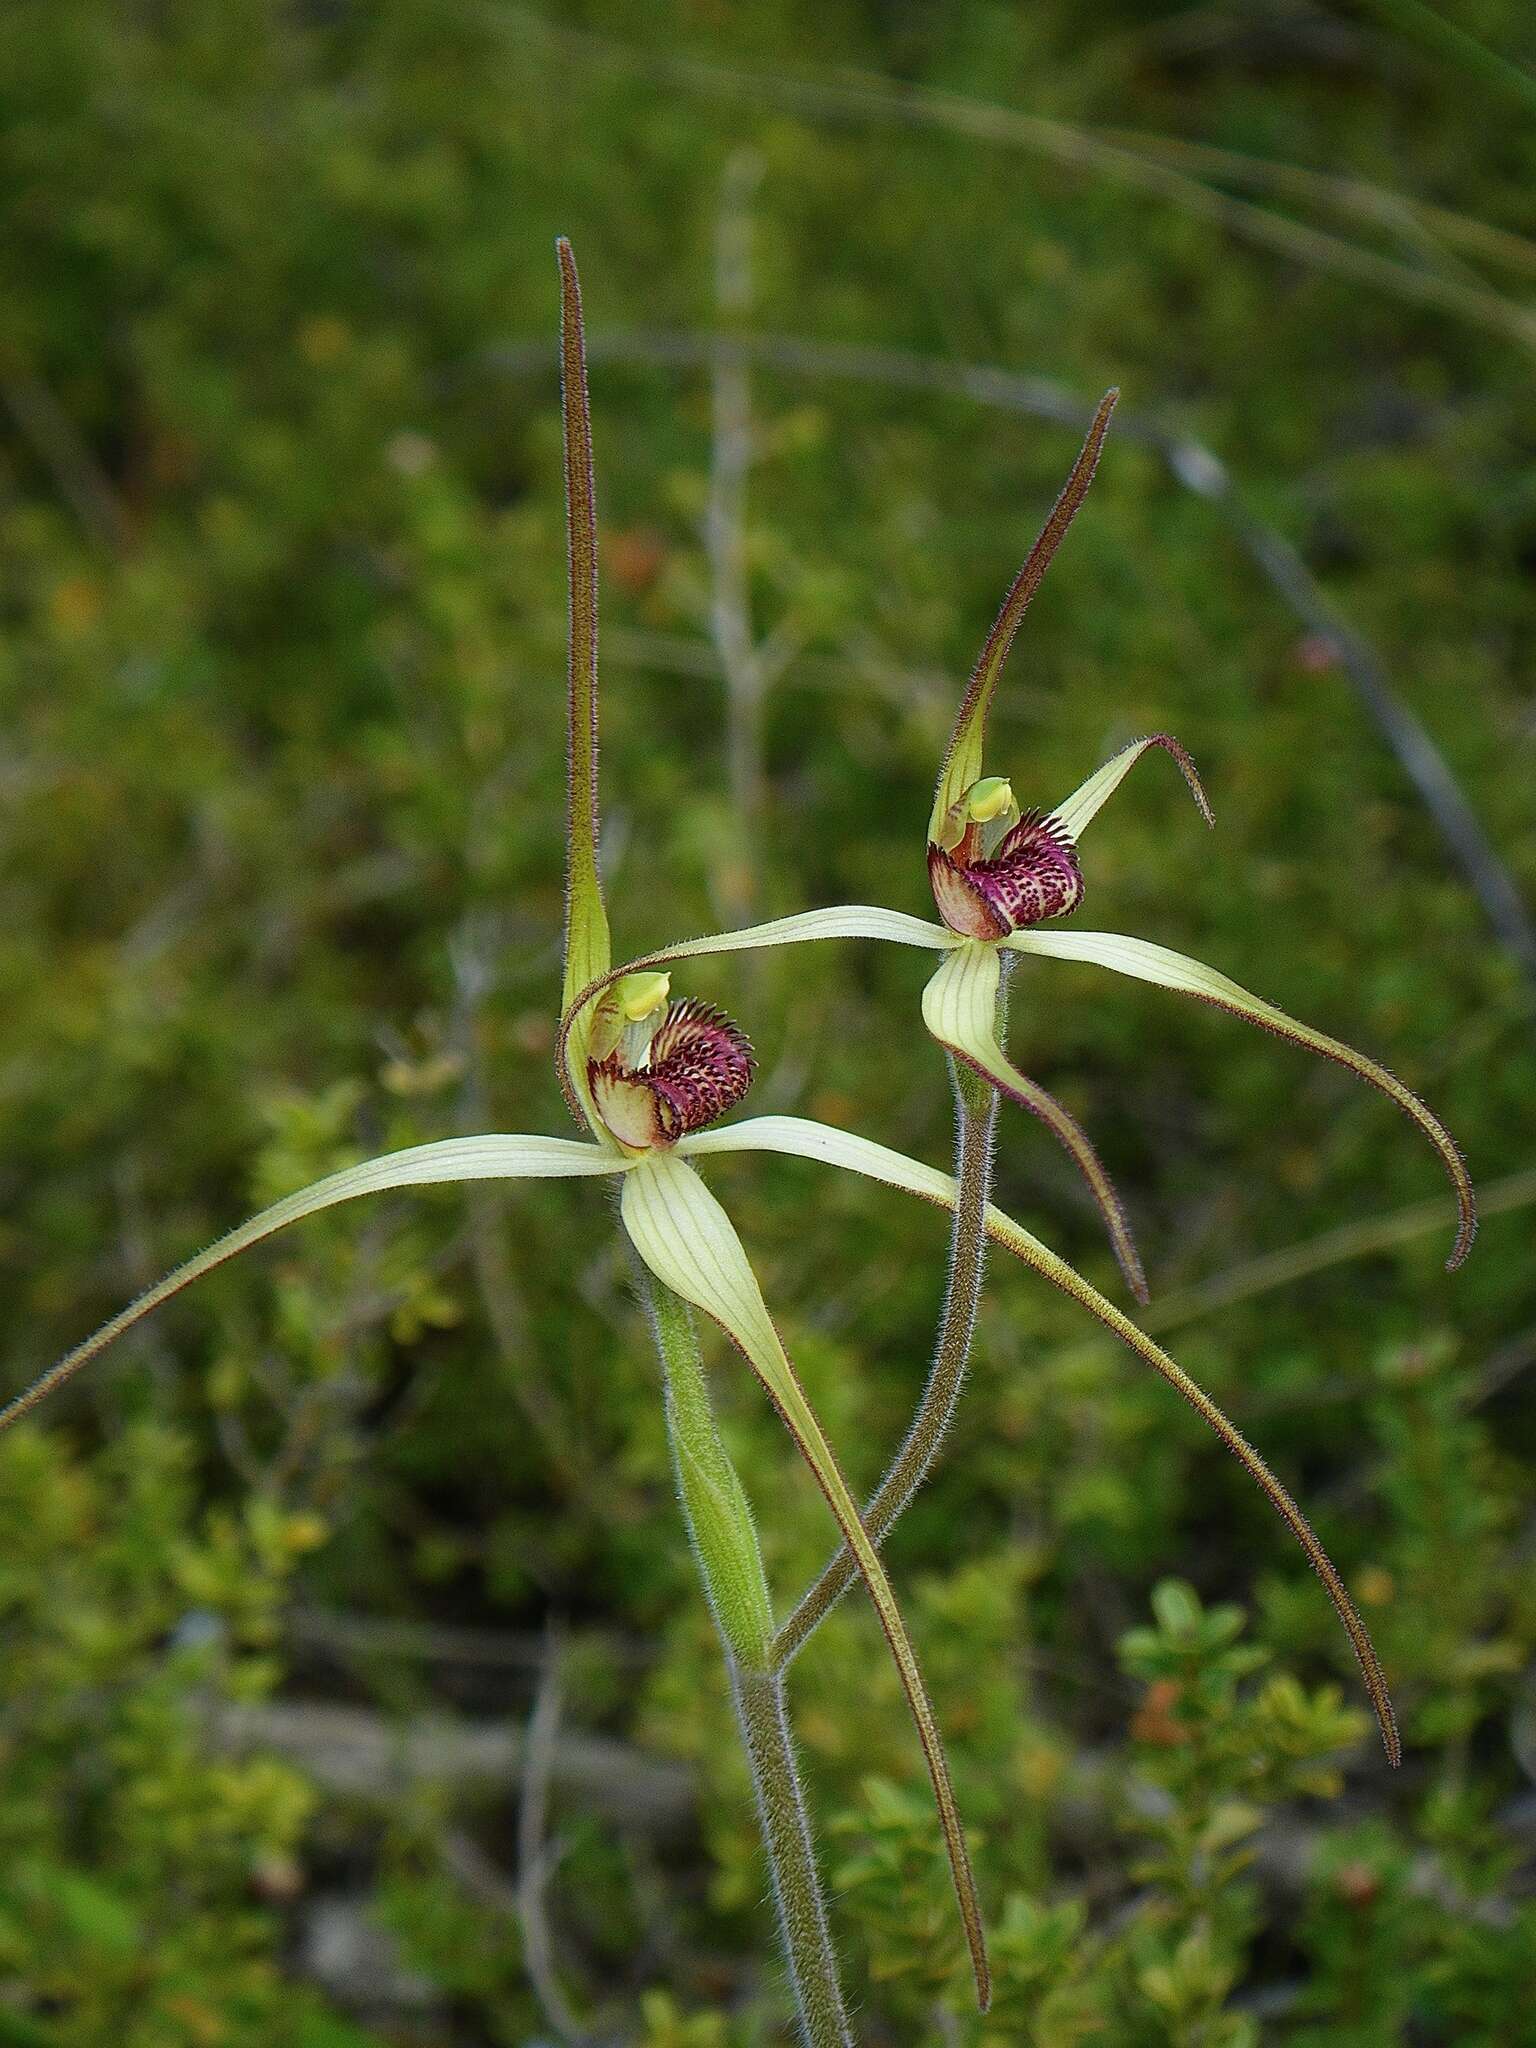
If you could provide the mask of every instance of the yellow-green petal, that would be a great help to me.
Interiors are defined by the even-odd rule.
[[[214,1268],[291,1225],[329,1207],[371,1194],[405,1187],[484,1179],[566,1178],[624,1171],[626,1160],[582,1141],[547,1137],[493,1134],[434,1142],[404,1149],[339,1171],[276,1202],[170,1272],[58,1362],[0,1412],[0,1429],[8,1427],[151,1311]]]
[[[1143,755],[1154,748],[1167,752],[1174,758],[1207,825],[1214,826],[1214,817],[1190,755],[1171,735],[1159,733],[1129,743],[1092,775],[1048,817],[1047,822],[1058,826],[1074,843]]]

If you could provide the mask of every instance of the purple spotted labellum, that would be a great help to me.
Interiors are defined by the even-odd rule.
[[[991,853],[985,852],[985,827],[971,820],[951,851],[936,843],[928,846],[928,868],[936,904],[946,924],[961,935],[987,941],[1000,940],[1015,930],[1075,911],[1082,899],[1083,881],[1074,843],[1058,824],[1032,809],[1007,828]]]
[[[597,1113],[613,1137],[625,1148],[637,1151],[672,1145],[683,1136],[715,1122],[745,1096],[755,1076],[756,1064],[751,1044],[739,1027],[720,1009],[691,998],[674,1001],[650,1018],[626,1030],[617,1046],[604,1057],[589,1059],[588,1080]]]

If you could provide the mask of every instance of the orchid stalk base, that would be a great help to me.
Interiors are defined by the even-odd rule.
[[[636,1273],[663,1367],[669,1436],[678,1488],[706,1596],[720,1635],[751,1775],[788,1974],[805,2048],[854,2048],[815,1859],[814,1845],[788,1718],[783,1677],[771,1662],[771,1603],[749,1504],[714,1418],[694,1321],[687,1304],[642,1268]]]

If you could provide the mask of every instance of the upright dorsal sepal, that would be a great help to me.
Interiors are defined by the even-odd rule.
[[[947,819],[954,805],[982,778],[982,759],[987,721],[1000,674],[1023,616],[1092,481],[1119,390],[1111,389],[1101,399],[1080,453],[1052,511],[1010,589],[974,667],[945,756],[935,796],[928,834],[930,844],[943,845]]]
[[[562,408],[569,572],[568,781],[562,1013],[581,990],[609,971],[611,944],[598,860],[598,554],[591,424],[580,286],[572,245],[562,236],[556,244],[560,275]],[[593,1116],[586,1083],[588,1019],[578,1019],[565,1048],[562,1087],[576,1095],[600,1140],[608,1134]]]

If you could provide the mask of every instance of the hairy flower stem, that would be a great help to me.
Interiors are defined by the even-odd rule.
[[[999,1096],[988,1080],[963,1063],[950,1059],[955,1102],[958,1200],[953,1213],[949,1270],[932,1368],[905,1438],[862,1515],[871,1539],[879,1545],[930,1471],[952,1420],[966,1374],[983,1278],[987,1238],[984,1219],[991,1193],[993,1142]],[[772,1658],[775,1669],[784,1669],[856,1580],[858,1571],[846,1546],[834,1556],[773,1638]],[[996,1021],[999,1043],[1006,1041],[1007,972],[999,984]]]
[[[668,1431],[679,1492],[706,1596],[720,1635],[752,1779],[788,1972],[805,2048],[854,2048],[831,1940],[787,1712],[783,1676],[770,1664],[773,1613],[748,1499],[717,1429],[692,1316],[686,1303],[641,1268],[636,1279],[651,1322],[664,1374]]]
[[[733,1660],[731,1667],[733,1690],[752,1776],[784,1948],[804,2041],[811,2048],[853,2048],[854,2038],[845,2008],[815,1865],[814,1849],[787,1713],[783,1674],[768,1670],[749,1670]]]

